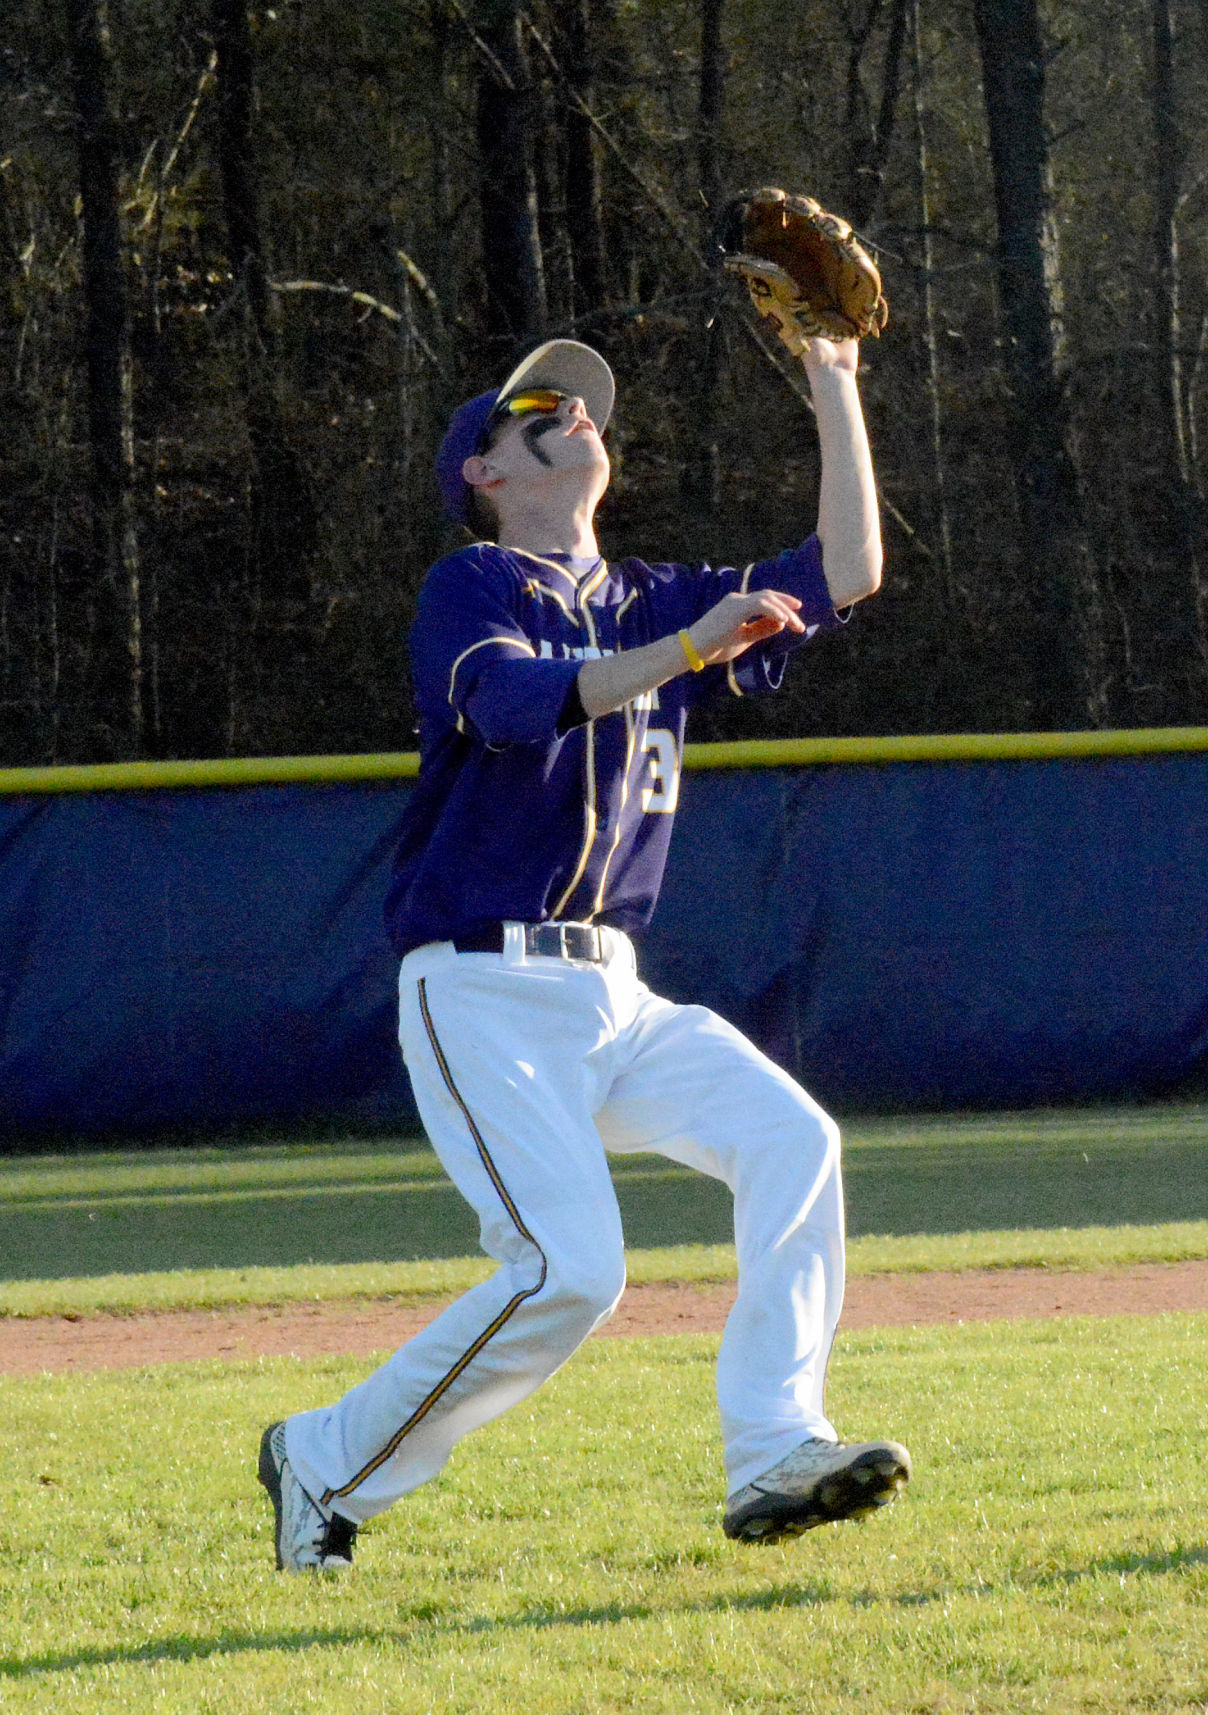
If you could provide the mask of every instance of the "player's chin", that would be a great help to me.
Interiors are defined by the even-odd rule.
[[[572,439],[572,445],[578,449],[578,455],[586,462],[602,465],[608,464],[608,454],[600,437],[594,430],[589,433],[578,433]]]
[[[606,450],[597,437],[593,439],[584,437],[571,443],[571,455],[568,459],[569,468],[598,473],[606,482],[611,469],[610,461]]]

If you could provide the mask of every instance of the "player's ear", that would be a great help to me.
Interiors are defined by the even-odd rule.
[[[475,453],[465,460],[462,467],[462,475],[465,482],[472,487],[482,487],[492,481],[492,468],[487,458]]]

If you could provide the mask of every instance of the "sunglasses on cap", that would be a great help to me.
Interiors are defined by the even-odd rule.
[[[479,450],[485,447],[491,436],[502,422],[510,418],[521,418],[531,415],[552,415],[570,395],[554,389],[533,389],[515,393],[497,403],[491,411],[484,426],[479,445]]]

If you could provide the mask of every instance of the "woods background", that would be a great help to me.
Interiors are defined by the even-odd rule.
[[[1208,717],[1208,553],[1204,529],[1208,289],[1208,0],[805,0],[530,0],[6,0],[0,36],[0,755],[4,764],[411,748],[404,636],[423,571],[455,539],[438,518],[430,460],[450,411],[542,336],[570,334],[597,344],[619,374],[613,485],[601,516],[605,553],[744,562],[805,535],[816,508],[816,452],[803,381],[769,349],[707,244],[717,206],[736,189],[770,182],[809,192],[850,219],[879,257],[892,315],[884,338],[864,344],[863,392],[886,512],[887,586],[843,636],[815,650],[779,697],[706,715],[697,738],[1201,723]]]

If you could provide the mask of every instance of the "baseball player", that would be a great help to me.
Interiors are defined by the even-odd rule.
[[[358,1526],[437,1475],[460,1439],[529,1395],[613,1312],[624,1286],[623,1234],[605,1155],[650,1150],[724,1180],[733,1192],[739,1288],[718,1354],[717,1383],[729,1489],[723,1528],[731,1539],[768,1542],[890,1502],[911,1475],[908,1452],[894,1441],[843,1445],[825,1414],[822,1385],[843,1295],[844,1229],[837,1127],[805,1091],[718,1015],[658,998],[640,981],[630,934],[648,924],[658,894],[677,800],[685,717],[700,699],[774,690],[792,648],[842,623],[845,611],[879,587],[881,553],[873,474],[857,391],[857,341],[812,340],[806,359],[822,453],[818,529],[800,546],[742,570],[600,558],[592,519],[610,474],[602,433],[613,408],[614,380],[602,357],[577,341],[553,340],[530,354],[500,386],[455,411],[437,459],[445,509],[482,539],[437,562],[421,590],[411,640],[421,739],[420,777],[407,809],[386,913],[400,960],[400,1039],[419,1111],[439,1159],[480,1218],[482,1246],[499,1267],[337,1403],[268,1426],[258,1468],[274,1507],[279,1568],[347,1568]]]

